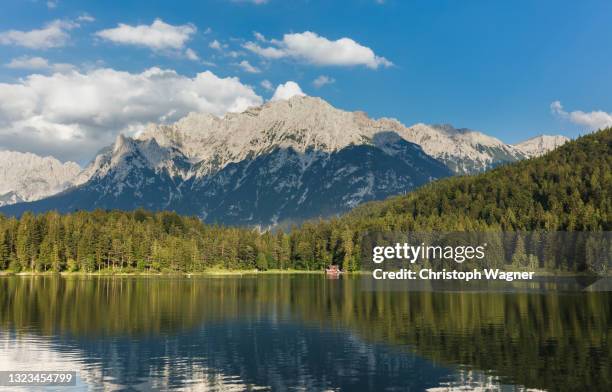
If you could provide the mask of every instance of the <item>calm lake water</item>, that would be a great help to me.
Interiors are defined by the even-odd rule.
[[[424,288],[415,291],[373,290],[359,276],[330,280],[319,274],[211,277],[0,277],[0,370],[77,370],[77,387],[63,387],[56,390],[300,390],[377,390],[428,391],[475,390],[612,390],[612,292],[583,292],[578,285],[550,282],[532,283],[515,291],[508,288],[466,291]]]

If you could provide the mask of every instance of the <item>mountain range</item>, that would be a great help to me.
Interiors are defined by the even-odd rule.
[[[35,154],[10,151],[0,151],[0,206],[36,200],[58,193],[74,185],[73,181],[81,171],[80,166],[73,162],[63,163],[53,157],[42,157]]]
[[[20,196],[12,199],[16,204],[4,206],[0,211],[10,215],[19,215],[26,211],[40,212],[53,209],[64,213],[82,208],[173,210],[183,214],[196,215],[208,222],[265,227],[301,221],[308,218],[342,213],[361,203],[407,192],[433,180],[453,175],[478,173],[501,164],[541,155],[568,141],[563,136],[540,136],[515,145],[506,144],[497,139],[469,129],[456,129],[449,125],[416,124],[408,128],[393,118],[370,119],[364,112],[349,112],[335,108],[320,98],[296,96],[289,99],[272,102],[237,113],[229,113],[222,117],[192,113],[172,125],[150,125],[137,137],[118,136],[114,144],[101,150],[88,166],[80,171],[71,163],[67,163],[66,176],[45,186],[43,192],[25,191],[24,185],[0,178],[1,188]],[[33,170],[24,162],[25,171],[36,171],[40,177],[47,178],[43,169]],[[7,173],[5,160],[0,158],[0,169]]]

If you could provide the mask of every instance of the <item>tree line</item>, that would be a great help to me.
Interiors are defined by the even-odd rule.
[[[102,271],[199,272],[212,269],[286,269],[319,270],[332,262],[331,253],[351,254],[353,232],[347,227],[343,230],[319,231],[310,223],[289,233],[268,231],[263,233],[251,228],[229,227],[205,224],[197,218],[181,216],[173,212],[151,212],[143,210],[127,211],[83,211],[67,214],[52,212],[36,215],[27,212],[19,218],[0,216],[0,270],[23,271],[74,271],[91,272]]]

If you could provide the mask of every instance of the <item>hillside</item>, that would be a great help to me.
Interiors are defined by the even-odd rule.
[[[439,229],[460,230],[481,227],[495,226],[505,230],[556,230],[569,231],[612,230],[612,129],[608,128],[572,141],[541,157],[503,166],[479,175],[448,178],[425,186],[405,196],[393,197],[381,202],[367,203],[357,208],[343,218],[344,222],[360,226],[377,225],[384,222],[385,226],[412,229]]]

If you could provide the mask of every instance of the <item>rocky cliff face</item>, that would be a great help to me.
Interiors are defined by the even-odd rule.
[[[0,151],[0,206],[21,202],[38,200],[62,191],[70,186],[81,169],[76,163],[70,162],[63,163],[52,157],[42,157],[34,154],[9,151]]]

